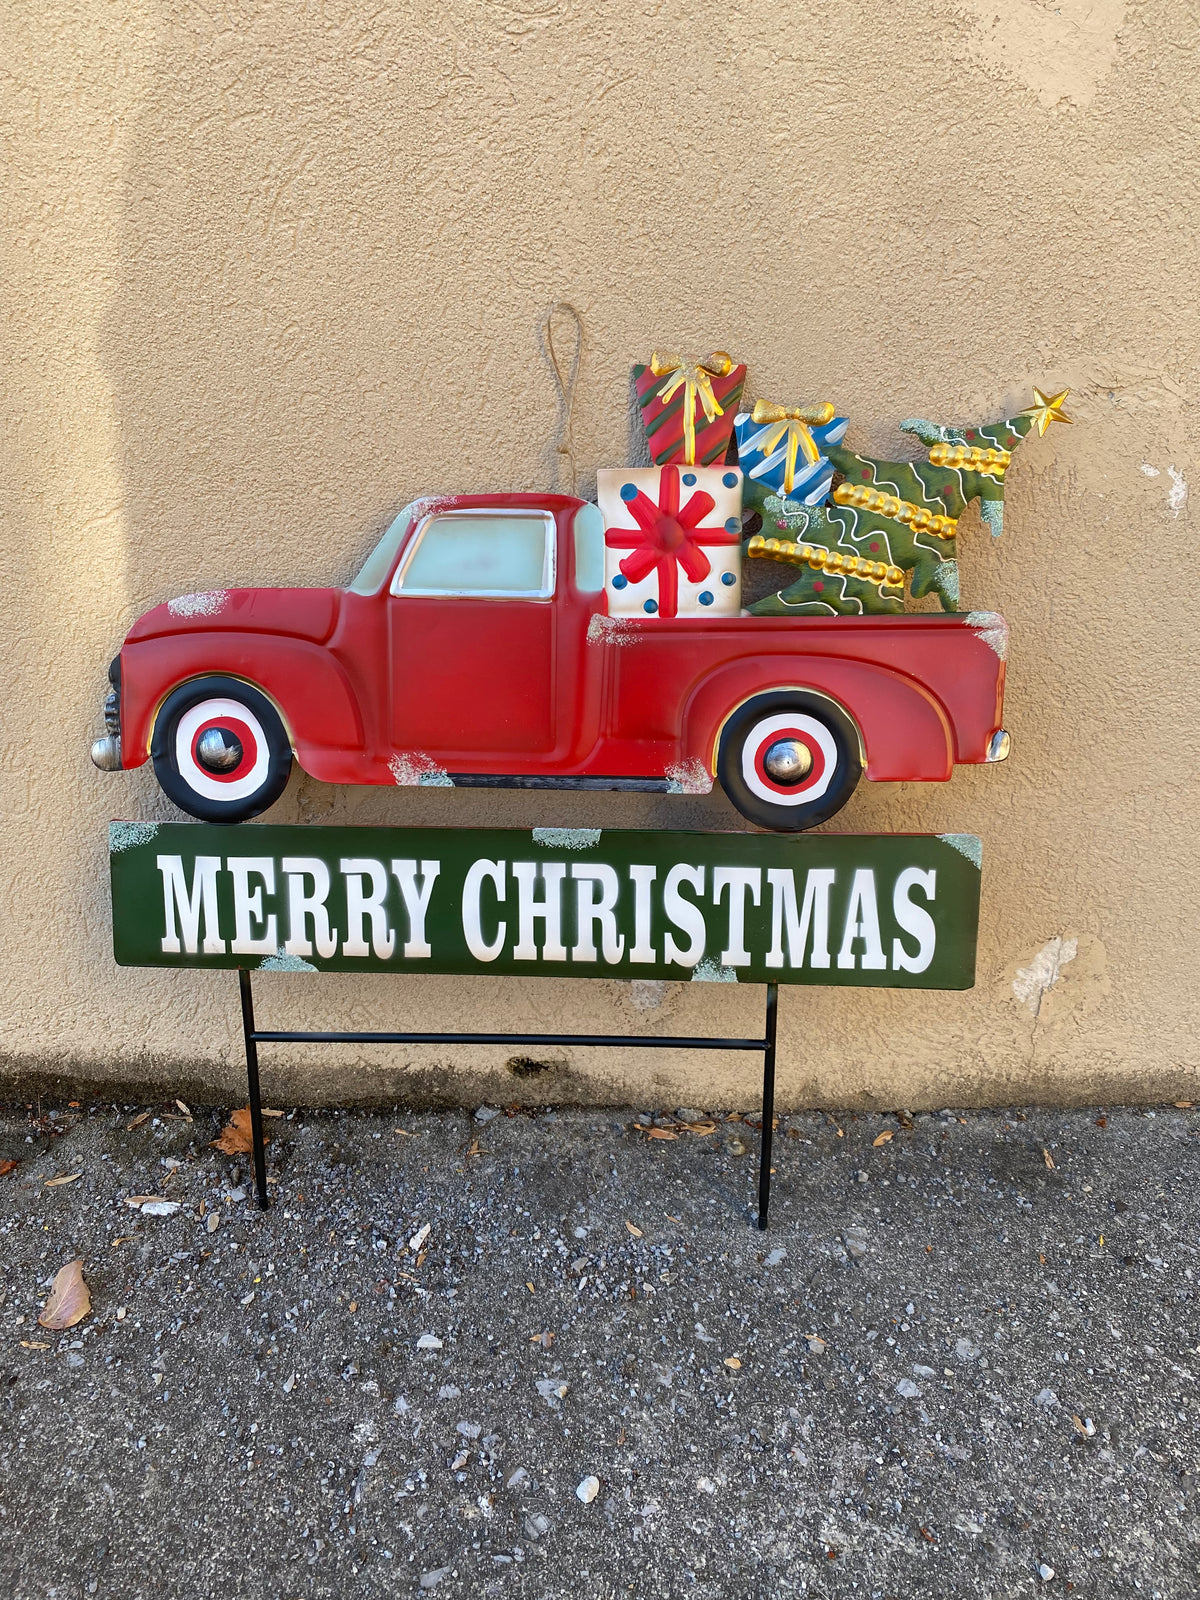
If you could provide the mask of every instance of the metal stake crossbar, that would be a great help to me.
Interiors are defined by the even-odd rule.
[[[765,1034],[757,1039],[574,1034],[490,1033],[468,1032],[304,1031],[255,1028],[250,970],[242,968],[238,974],[247,1070],[256,1191],[259,1208],[267,1210],[268,1202],[258,1057],[258,1043],[279,1042],[345,1044],[456,1044],[570,1045],[755,1051],[763,1054],[762,1120],[760,1136],[757,1225],[760,1231],[767,1228],[770,1192],[777,1020],[777,984],[767,984]]]

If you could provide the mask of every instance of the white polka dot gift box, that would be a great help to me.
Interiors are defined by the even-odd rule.
[[[609,615],[669,618],[737,615],[741,608],[741,509],[743,474],[737,467],[666,466],[643,469],[602,469],[598,472],[597,499],[605,524],[605,575]]]

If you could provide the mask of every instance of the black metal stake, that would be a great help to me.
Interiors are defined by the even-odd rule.
[[[257,1046],[250,975],[246,969],[239,969],[239,985],[247,1071],[256,1192],[259,1208],[265,1211],[268,1206],[265,1153]]]
[[[757,1229],[764,1232],[767,1228],[770,1197],[771,1162],[774,1113],[775,1070],[777,1023],[777,984],[771,982],[767,987],[767,1001],[763,1069],[762,1114],[760,1144]]]
[[[758,1189],[758,1229],[766,1230],[769,1211],[776,1052],[778,984],[768,983],[767,989],[765,1037],[759,1039],[700,1037],[429,1032],[260,1030],[255,1027],[250,971],[238,969],[247,1072],[257,1199],[260,1209],[267,1210],[268,1202],[258,1057],[258,1042],[381,1044],[407,1043],[620,1046],[624,1047],[755,1051],[763,1054],[763,1080]]]

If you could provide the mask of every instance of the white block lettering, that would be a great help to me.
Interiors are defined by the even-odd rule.
[[[275,866],[272,857],[227,857],[225,865],[233,880],[234,936],[230,945],[231,952],[237,954],[274,955],[278,948],[277,916],[264,913],[263,888],[272,896],[275,891]],[[251,891],[249,881],[252,874],[262,879],[262,884]],[[255,935],[253,928],[254,923],[264,925],[264,932]]]
[[[886,970],[887,963],[882,944],[879,923],[874,872],[869,869],[857,869],[853,879],[842,944],[837,960],[838,968],[853,969],[857,961],[853,946],[860,939],[865,947],[860,964],[862,969]]]
[[[494,940],[489,944],[484,937],[482,929],[480,896],[483,880],[490,879],[493,883],[497,901],[504,903],[506,895],[505,862],[481,859],[474,862],[466,874],[463,887],[462,918],[464,935],[469,951],[475,959],[485,962],[494,961],[500,955],[505,943],[507,932],[506,921],[500,920]]]
[[[541,959],[549,961],[567,961],[568,953],[561,936],[561,887],[567,871],[565,864],[553,862],[512,862],[512,871],[518,886],[518,940],[513,950],[513,959],[537,961],[539,953],[534,934],[535,921],[543,921],[545,928],[545,939],[541,952]],[[539,901],[533,896],[539,874],[545,886],[545,897]]]
[[[336,953],[338,933],[330,928],[326,903],[331,887],[331,874],[325,862],[316,857],[284,857],[280,862],[287,881],[288,913],[288,936],[284,947],[287,954],[306,958],[315,952],[324,959]],[[308,918],[314,927],[312,941],[308,936]],[[306,892],[308,879],[313,883],[312,894]]]
[[[603,956],[606,963],[615,964],[621,960],[625,946],[624,936],[618,934],[615,911],[620,885],[615,868],[605,864],[575,864],[571,870],[571,876],[576,882],[577,942],[571,952],[573,961],[595,962],[598,958],[593,932],[597,923],[600,927]]]
[[[786,919],[788,965],[794,968],[803,966],[805,949],[811,920],[812,946],[809,968],[829,968],[831,961],[828,945],[830,893],[835,880],[834,869],[811,869],[807,872],[802,909],[797,916],[795,877],[793,870],[771,868],[767,874],[772,893],[772,944],[765,960],[765,966],[778,968],[784,965],[783,934]]]
[[[364,957],[373,952],[377,959],[389,961],[395,950],[395,935],[389,927],[385,902],[388,890],[388,875],[381,861],[370,858],[343,858],[338,865],[346,880],[347,934],[341,949],[344,956]],[[371,921],[371,947],[367,945],[364,933],[364,921],[367,917]],[[369,878],[371,886],[370,894],[366,893],[365,884]]]
[[[719,958],[724,966],[748,965],[752,957],[745,947],[745,910],[746,894],[749,890],[755,907],[761,904],[761,868],[719,867],[713,871],[712,900],[719,907],[723,890],[729,889],[728,945]]]
[[[182,934],[182,953],[197,954],[199,947],[199,927],[202,912],[204,922],[203,954],[221,954],[225,953],[225,942],[220,936],[216,875],[221,865],[221,857],[200,855],[195,858],[192,888],[188,891],[181,855],[158,855],[157,864],[163,878],[165,935],[160,943],[163,953],[181,953],[180,930]]]
[[[431,957],[432,952],[425,933],[425,920],[434,884],[440,872],[440,862],[421,859],[420,868],[423,880],[422,886],[417,887],[417,861],[408,859],[392,859],[391,869],[399,884],[409,922],[409,937],[403,947],[403,954],[406,959]]]
[[[664,941],[664,961],[668,964],[676,964],[686,967],[695,967],[704,955],[707,930],[703,913],[696,904],[682,896],[680,889],[683,883],[689,883],[699,895],[703,896],[705,883],[705,868],[681,863],[672,867],[664,882],[663,904],[666,915],[675,928],[690,936],[690,942],[685,948],[678,945],[672,934],[667,931]]]
[[[651,887],[656,878],[657,868],[651,865],[631,864],[629,868],[630,877],[634,885],[634,941],[629,953],[630,963],[653,964],[657,959],[655,947],[651,939],[652,923]]]
[[[931,903],[936,897],[936,871],[911,867],[901,872],[896,881],[893,897],[893,914],[902,930],[916,938],[919,946],[915,955],[909,955],[898,937],[894,938],[892,949],[892,969],[921,973],[929,967],[935,951],[936,941],[936,926],[929,912],[911,900],[911,890],[919,887]]]

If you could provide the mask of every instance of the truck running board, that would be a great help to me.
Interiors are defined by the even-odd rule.
[[[667,778],[582,776],[578,777],[537,775],[449,774],[450,782],[457,787],[610,791],[614,790],[661,793],[670,792],[673,785]]]

